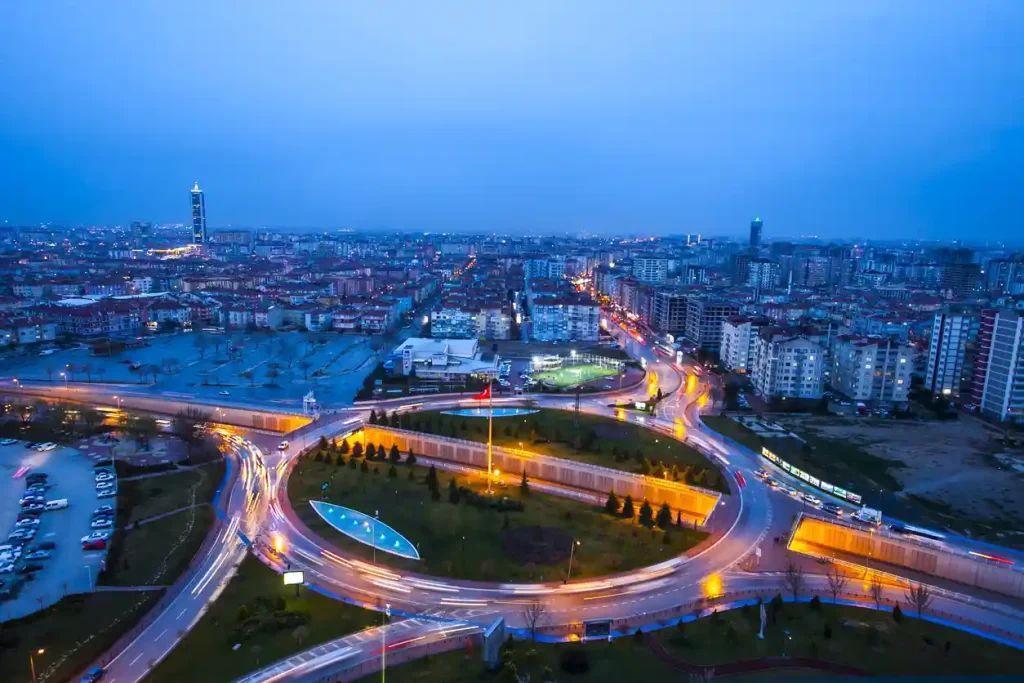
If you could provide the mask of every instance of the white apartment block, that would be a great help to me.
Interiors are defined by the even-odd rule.
[[[1017,313],[1008,311],[1001,311],[995,318],[981,403],[981,412],[1002,421],[1024,422],[1024,317]]]
[[[966,391],[972,379],[970,368],[966,367],[965,361],[968,344],[975,341],[981,317],[966,313],[950,313],[942,312],[935,315],[932,327],[925,377],[925,387],[934,394],[959,396],[962,389]]]
[[[657,257],[635,257],[633,260],[633,277],[641,282],[651,284],[662,284],[666,281],[668,273],[668,259]]]
[[[555,342],[559,341],[570,342],[597,341],[599,332],[600,307],[596,302],[580,301],[564,297],[538,298],[533,301],[531,308],[532,338],[539,341]]]
[[[512,319],[509,311],[498,306],[481,308],[463,307],[445,307],[431,312],[431,337],[446,339],[510,339]]]
[[[755,344],[755,363],[752,378],[756,393],[765,398],[780,397],[787,398],[816,399],[821,397],[823,393],[825,358],[824,350],[814,342],[802,337],[776,335],[764,330],[757,338]]]
[[[755,347],[758,334],[764,323],[761,319],[745,317],[735,317],[727,319],[723,324],[720,356],[721,360],[728,370],[741,374],[747,374],[752,371],[755,354]]]
[[[835,342],[830,380],[832,388],[853,400],[883,404],[898,404],[907,402],[911,381],[911,376],[916,352],[914,348],[893,338],[840,336]]]
[[[775,289],[779,286],[780,272],[779,264],[765,259],[754,259],[749,262],[748,269],[747,286],[757,289]]]

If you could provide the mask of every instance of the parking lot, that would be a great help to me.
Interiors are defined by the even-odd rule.
[[[48,475],[46,482],[50,487],[43,495],[47,501],[67,499],[67,508],[39,512],[35,536],[24,545],[23,555],[40,544],[54,544],[49,558],[31,562],[22,558],[14,564],[14,572],[0,574],[6,588],[17,582],[22,583],[16,597],[0,602],[0,621],[24,616],[56,602],[67,594],[91,590],[106,555],[106,551],[83,551],[81,539],[93,531],[91,526],[93,511],[102,504],[116,505],[116,497],[97,498],[94,461],[74,448],[60,447],[43,453],[26,447],[26,442],[19,441],[13,444],[0,446],[0,545],[9,543],[8,536],[15,530],[29,475],[42,472]],[[24,575],[18,571],[27,564],[39,564],[41,569]]]

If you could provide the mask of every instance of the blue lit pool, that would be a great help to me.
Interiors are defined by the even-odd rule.
[[[418,550],[409,540],[384,523],[356,510],[320,501],[310,501],[310,505],[331,526],[352,539],[381,551],[405,558],[419,560]]]
[[[512,417],[532,414],[539,412],[538,409],[497,407],[493,409],[493,417],[497,418],[502,417]],[[442,411],[442,414],[469,417],[488,417],[490,410],[487,408],[464,408],[459,410]]]

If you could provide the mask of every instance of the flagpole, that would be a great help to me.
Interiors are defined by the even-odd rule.
[[[487,491],[489,497],[491,495],[492,461],[492,448],[493,426],[493,406],[491,390],[491,379],[489,376],[487,388],[489,408],[488,431],[488,445],[487,454],[488,458],[487,469]]]

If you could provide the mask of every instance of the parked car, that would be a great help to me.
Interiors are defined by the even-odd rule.
[[[48,474],[43,472],[31,472],[25,477],[26,481],[31,482],[39,480],[46,481],[48,478]]]
[[[227,396],[231,394],[228,391],[224,390],[220,391],[217,393],[222,396]]]
[[[33,551],[44,550],[52,550],[57,547],[55,542],[49,541],[46,541],[35,544],[32,548]]]
[[[53,511],[67,508],[70,502],[66,499],[58,499],[50,500],[45,503],[45,511]]]
[[[45,442],[38,445],[35,450],[42,452],[50,451],[55,449],[59,446],[55,443],[51,442]]]
[[[104,498],[113,497],[117,495],[117,491],[113,488],[107,488],[109,489],[100,490],[97,494],[97,498]]]
[[[289,441],[285,440],[280,442],[278,449],[283,451],[289,449],[290,445]]]
[[[94,531],[89,534],[81,539],[83,543],[95,540],[105,540],[109,538],[110,534],[108,531]]]
[[[115,484],[111,479],[106,481],[98,481],[95,486],[97,490],[109,489],[113,488]]]
[[[43,569],[43,565],[38,563],[28,563],[23,565],[17,569],[17,573],[22,574],[26,574],[38,571]]]
[[[39,442],[28,442],[24,445],[26,449],[33,449],[37,446]]]
[[[3,438],[5,439],[0,439],[0,445],[11,445],[17,443],[17,440],[12,438]]]
[[[114,480],[114,475],[108,472],[100,472],[95,475],[95,480],[98,482]]]
[[[105,518],[99,518],[92,521],[91,528],[96,529],[102,529],[109,528],[113,526],[112,520]]]
[[[95,539],[88,541],[82,541],[82,550],[105,550],[107,546],[106,539]]]
[[[9,563],[0,565],[0,574],[6,574],[14,572],[15,567],[13,563]]]
[[[104,514],[112,514],[114,511],[114,507],[111,505],[102,505],[94,510],[93,516]]]
[[[32,539],[36,534],[36,530],[31,528],[21,528],[11,533],[8,537],[9,540],[16,541],[20,540],[27,541]]]
[[[823,503],[823,510],[835,516],[840,517],[843,515],[843,511],[841,507],[833,503]]]
[[[32,502],[27,504],[22,504],[22,513],[37,513],[45,511],[45,504],[41,502],[37,501]]]
[[[40,524],[40,520],[36,517],[30,517],[21,519],[16,522],[16,528],[31,528],[36,527]]]

